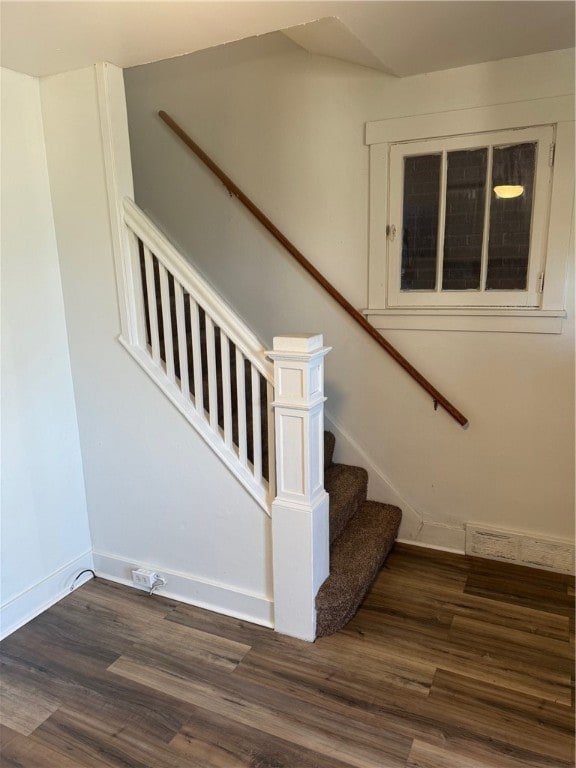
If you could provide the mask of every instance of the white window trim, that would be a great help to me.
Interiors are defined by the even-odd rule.
[[[574,206],[574,95],[569,95],[515,103],[381,120],[366,124],[366,142],[370,147],[370,223],[369,246],[369,304],[364,313],[378,329],[400,329],[527,332],[534,333],[561,333],[565,309],[566,272],[571,250],[570,246]],[[391,308],[388,302],[386,225],[387,221],[389,144],[403,141],[436,138],[541,125],[556,124],[556,143],[553,186],[550,204],[549,228],[544,287],[541,306],[536,309],[450,309],[446,308],[405,309]]]

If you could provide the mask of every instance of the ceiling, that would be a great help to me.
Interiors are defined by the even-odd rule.
[[[279,30],[310,52],[332,56],[401,76],[416,74],[574,46],[575,3],[571,1],[475,0],[403,0],[395,2],[376,0],[250,0],[150,0],[98,1],[71,0],[67,2],[1,0],[0,63],[7,68],[41,77],[107,60],[124,68],[164,59]]]

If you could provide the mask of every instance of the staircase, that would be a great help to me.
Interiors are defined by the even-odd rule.
[[[317,621],[316,636],[320,637],[332,634],[341,628],[353,617],[391,549],[396,538],[401,520],[401,511],[397,507],[367,500],[368,475],[364,468],[332,463],[336,439],[332,433],[324,432],[324,484],[329,496],[330,574],[317,593],[316,600]]]
[[[396,538],[401,519],[401,511],[395,507],[367,500],[368,476],[366,470],[360,467],[333,463],[335,436],[330,432],[324,432],[324,486],[330,498],[329,505],[330,575],[321,587],[316,600],[317,620],[316,637],[332,634],[345,625],[357,611],[363,598],[384,562]],[[216,406],[218,427],[224,431],[225,384],[223,380],[221,331],[217,326],[214,330],[214,345],[216,365]],[[238,375],[234,350],[230,346],[228,353],[230,374],[232,442],[236,450],[240,444],[237,387]],[[202,358],[202,403],[209,405],[209,382],[207,361],[207,314],[200,308],[198,321],[200,344],[198,352]],[[158,262],[153,268],[156,303],[155,312],[159,338],[159,353],[162,364],[166,368],[167,360]],[[181,379],[174,281],[169,281],[169,290],[172,342],[176,378]],[[267,403],[263,400],[260,404],[261,443],[263,476],[268,479]],[[245,397],[245,411],[247,458],[249,462],[254,463],[252,426],[254,422],[252,397]],[[185,324],[186,359],[192,372],[194,365],[194,351],[190,323]],[[144,304],[147,344],[151,346],[151,315],[146,292],[144,292]],[[146,285],[144,248],[140,240],[140,261],[142,285]],[[244,391],[250,393],[251,379],[250,367],[246,365],[244,372]],[[191,396],[195,396],[193,376],[188,374]]]
[[[309,640],[336,632],[352,618],[394,543],[401,517],[400,509],[367,500],[367,473],[363,468],[333,463],[335,436],[323,430],[323,357],[330,349],[322,347],[322,336],[276,338],[273,352],[267,352],[261,343],[133,202],[124,200],[124,222],[132,239],[125,265],[134,320],[126,336],[120,337],[123,345],[214,450],[272,520],[275,625],[278,630]],[[276,343],[288,340],[295,346],[286,349]],[[313,345],[307,352],[308,337]]]

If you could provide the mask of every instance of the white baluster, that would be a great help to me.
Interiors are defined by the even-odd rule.
[[[217,392],[217,374],[216,361],[215,338],[215,331],[212,319],[205,313],[207,358],[208,374],[209,415],[209,420],[211,428],[216,432],[218,431],[218,415]]]
[[[194,398],[195,408],[199,415],[204,417],[203,389],[203,380],[200,327],[198,303],[190,296],[189,301],[191,325],[192,350],[193,364],[194,391],[195,395]]]
[[[221,356],[222,386],[223,401],[224,441],[227,448],[232,449],[232,415],[231,392],[230,357],[230,349],[229,340],[222,330],[220,332]]]
[[[136,234],[127,229],[127,243],[128,247],[124,256],[125,266],[126,287],[130,286],[125,307],[120,309],[121,316],[126,319],[126,326],[123,325],[122,335],[125,339],[127,334],[142,350],[148,351],[147,343],[146,324],[145,297],[144,277],[142,273],[142,258],[144,254],[145,245]],[[124,330],[128,331],[126,336]]]
[[[236,373],[237,395],[238,442],[239,456],[239,460],[243,467],[247,467],[247,441],[246,418],[245,372],[244,361],[244,357],[238,348],[236,348]]]
[[[261,482],[262,478],[262,455],[261,432],[261,410],[260,387],[260,375],[255,367],[251,364],[251,388],[252,410],[253,454],[253,471],[254,477],[257,482]]]
[[[187,400],[190,396],[189,381],[187,344],[184,303],[184,294],[182,286],[174,280],[176,318],[178,345],[180,376],[180,385],[182,393]]]
[[[152,356],[153,361],[159,365],[160,361],[159,336],[157,310],[157,304],[156,289],[154,275],[153,256],[148,248],[144,245],[144,254],[147,296]]]
[[[172,334],[172,328],[168,273],[162,262],[158,262],[160,278],[161,300],[163,324],[163,330],[166,370],[167,376],[171,382],[175,382],[174,357]]]

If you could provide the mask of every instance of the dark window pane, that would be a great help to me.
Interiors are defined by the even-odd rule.
[[[526,290],[532,213],[536,150],[535,142],[511,146],[494,148],[493,161],[493,171],[486,290]],[[523,188],[518,196],[510,198],[497,196],[507,191],[493,189],[504,185],[513,185]]]
[[[425,155],[427,156],[406,157],[404,161],[404,185],[401,278],[401,289],[406,291],[427,289],[434,290],[436,282],[437,238],[441,155]]]
[[[481,149],[449,152],[447,156],[447,181],[442,290],[455,290],[480,289],[480,281],[485,202],[486,174],[488,151],[485,147]]]

